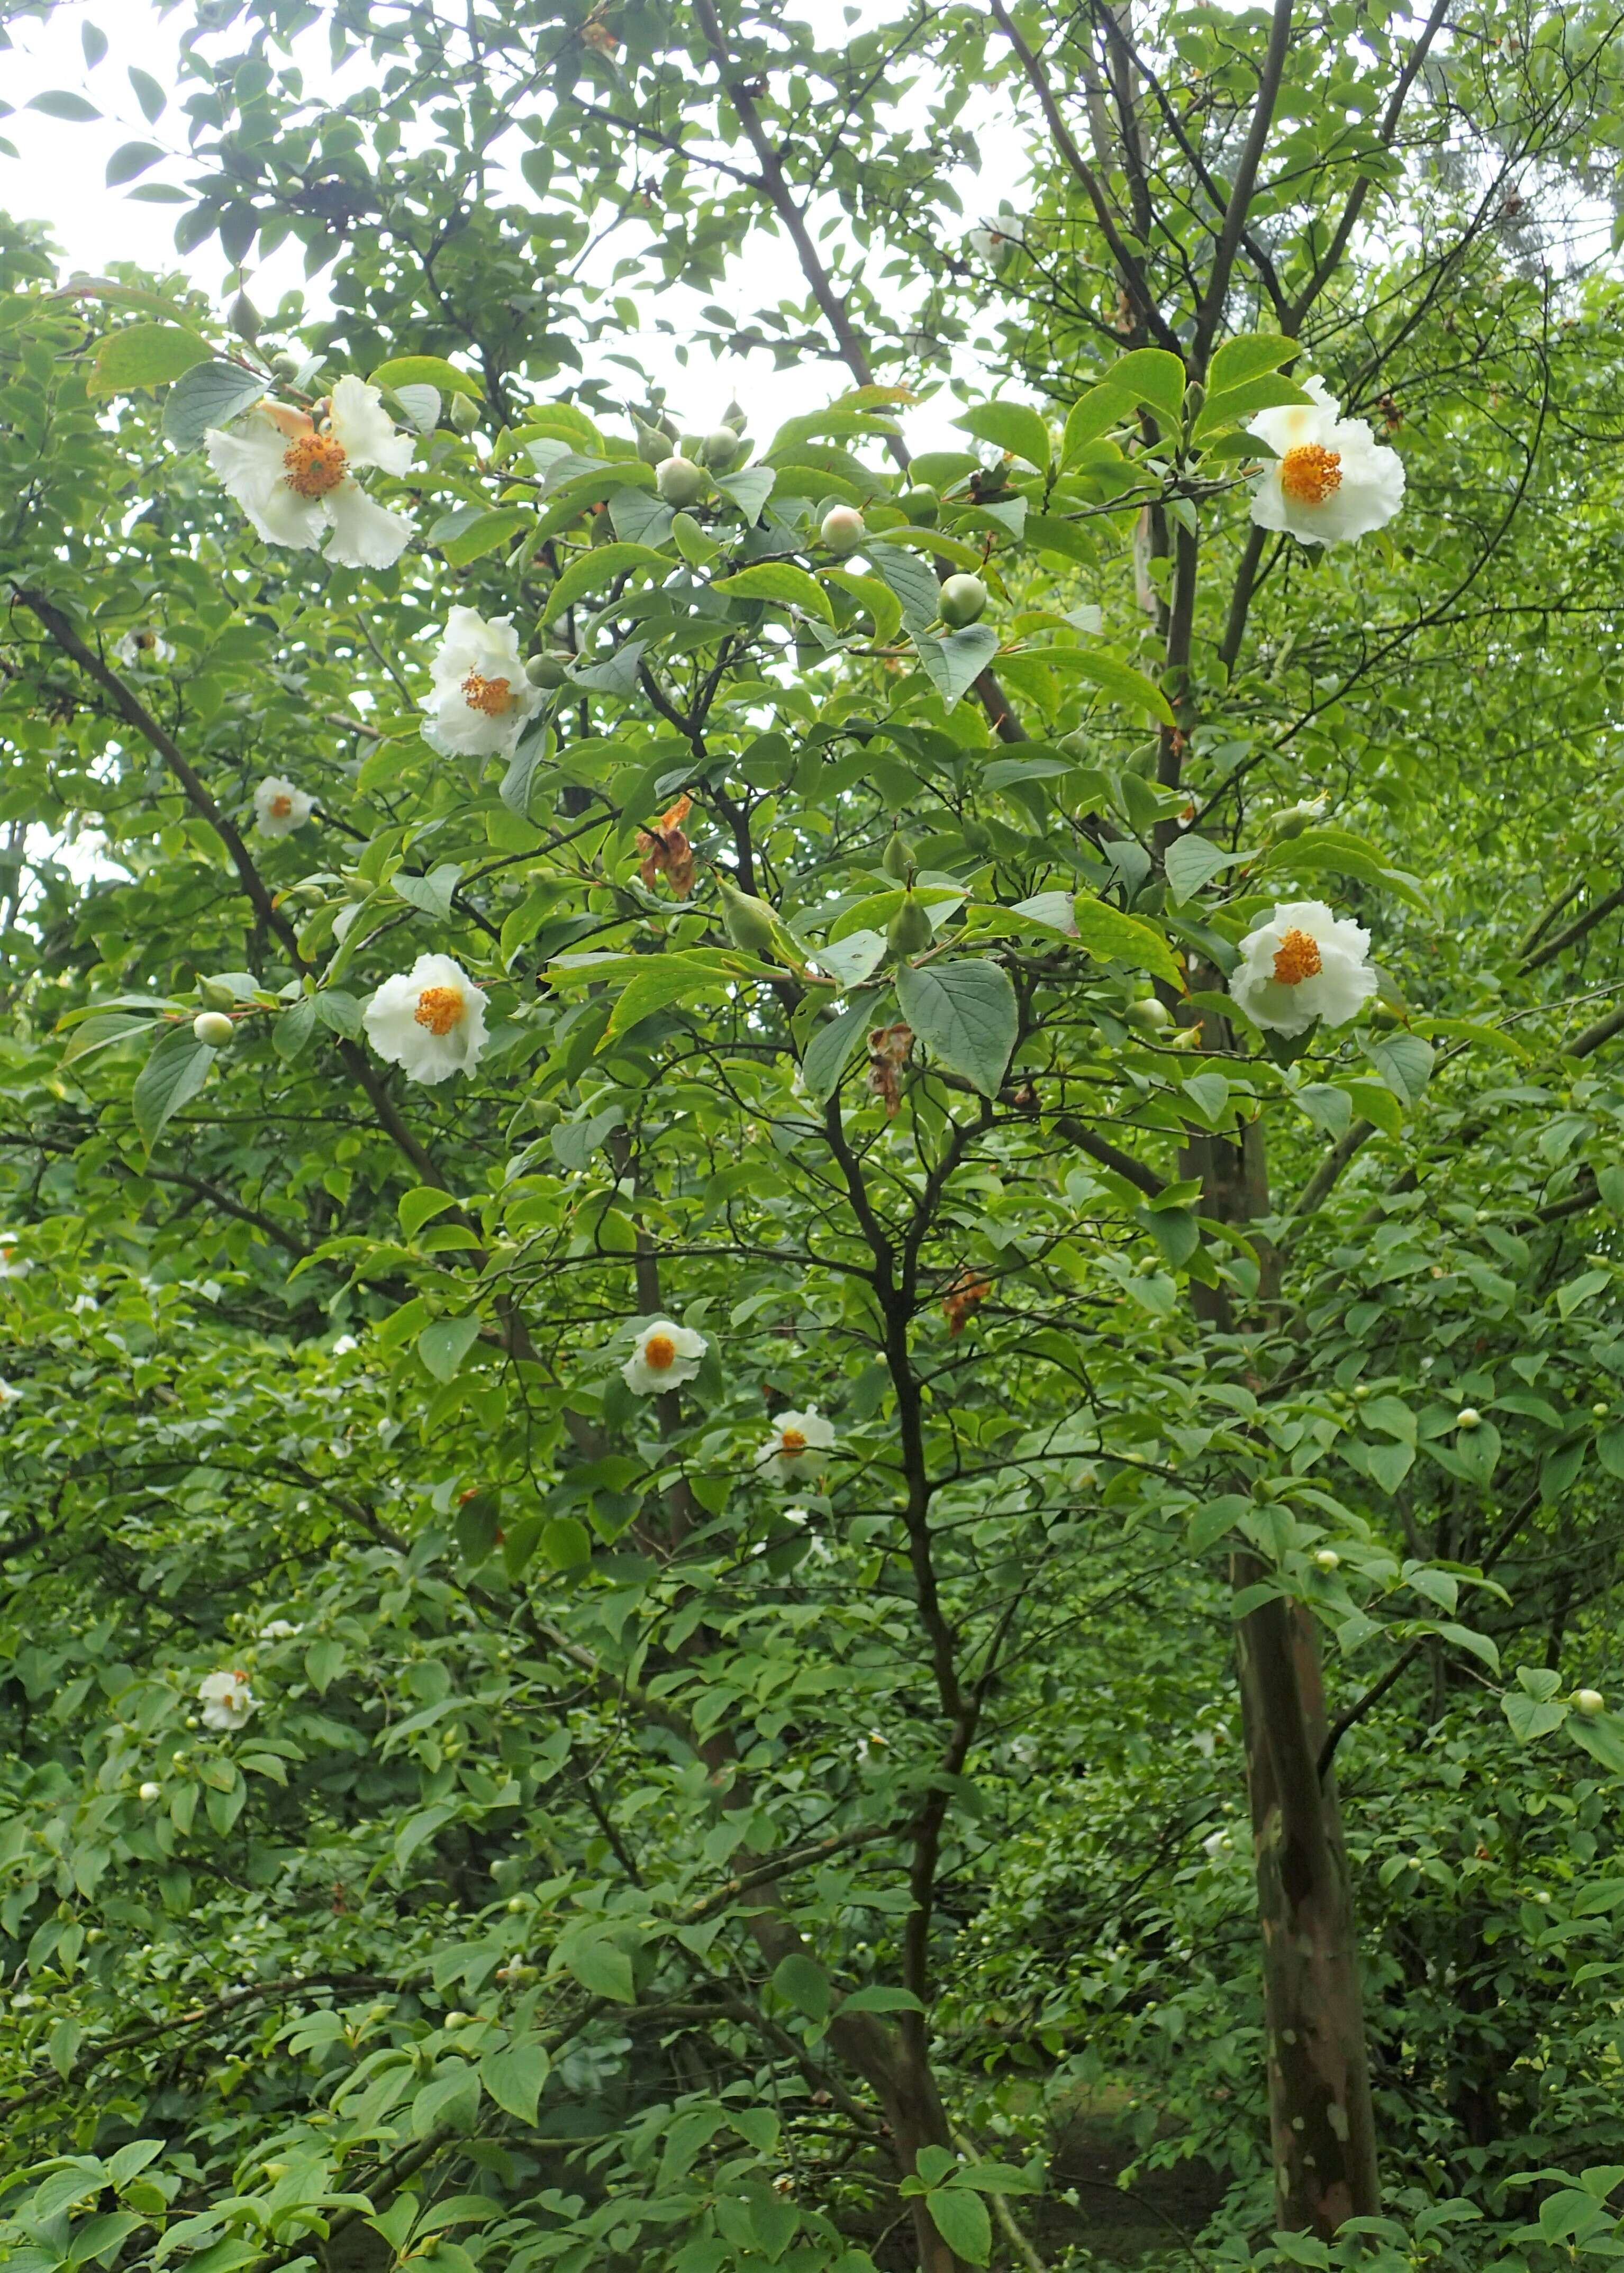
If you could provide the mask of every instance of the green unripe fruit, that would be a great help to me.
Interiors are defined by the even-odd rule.
[[[650,426],[633,414],[633,422],[636,435],[638,458],[643,462],[657,467],[673,455],[673,443],[658,426]]]
[[[898,495],[895,502],[907,515],[910,525],[928,527],[936,525],[939,514],[940,501],[937,492],[927,484],[906,490]]]
[[[1575,1709],[1585,1717],[1594,1717],[1605,1710],[1605,1699],[1599,1692],[1590,1688],[1582,1688],[1573,1692],[1572,1702]]]
[[[481,406],[473,396],[458,392],[453,394],[448,409],[449,423],[458,434],[464,437],[470,435],[481,423]]]
[[[949,578],[942,587],[939,604],[942,619],[951,629],[967,627],[977,621],[985,611],[989,599],[987,588],[980,577],[967,574],[959,574]]]
[[[527,679],[532,686],[549,690],[559,688],[568,683],[567,658],[555,653],[546,653],[529,659],[525,666]]]
[[[892,952],[900,957],[909,957],[921,953],[934,942],[934,929],[929,911],[910,889],[887,927],[887,942]]]
[[[527,1906],[523,1896],[516,1894],[508,1899],[507,1909],[510,1914],[517,1914],[523,1912]]]
[[[657,468],[656,484],[658,494],[664,501],[680,508],[688,507],[698,500],[708,484],[705,470],[685,454],[667,456]]]
[[[196,991],[199,1000],[208,1009],[214,1010],[227,1010],[234,1007],[236,997],[234,989],[220,981],[200,978],[197,984]]]
[[[723,415],[723,424],[739,435],[742,435],[748,423],[748,415],[735,399],[731,402]]]
[[[1162,1031],[1173,1023],[1171,1011],[1158,999],[1153,996],[1137,1000],[1128,1005],[1125,1015],[1128,1024],[1146,1033]]]
[[[289,381],[297,378],[303,366],[302,358],[284,349],[270,358],[270,369],[275,376]]]
[[[700,454],[703,462],[713,471],[725,472],[739,455],[741,446],[741,438],[730,427],[724,425],[712,431],[704,439]]]
[[[242,291],[237,296],[229,312],[229,319],[234,331],[243,339],[252,344],[258,337],[262,327],[262,319],[245,292]]]
[[[825,514],[821,524],[820,534],[824,545],[839,558],[848,555],[861,545],[867,533],[863,514],[854,507],[838,504]]]
[[[881,866],[885,874],[899,881],[906,881],[917,865],[914,848],[898,829],[894,829],[882,853]]]
[[[716,880],[722,904],[725,926],[733,944],[745,951],[763,955],[771,953],[775,938],[775,919],[772,909],[763,900],[742,892],[718,874]]]
[[[200,1043],[217,1049],[229,1046],[233,1039],[234,1028],[232,1020],[221,1010],[207,1009],[197,1014],[192,1022],[192,1030],[195,1039]]]

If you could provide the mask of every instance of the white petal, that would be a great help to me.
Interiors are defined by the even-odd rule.
[[[501,716],[492,716],[470,707],[460,686],[440,689],[425,701],[424,708],[429,720],[425,737],[447,755],[488,755],[510,750],[518,739],[527,714],[517,708]]]
[[[352,467],[373,466],[398,476],[410,467],[416,439],[411,434],[399,431],[383,408],[380,390],[351,374],[339,379],[332,391],[330,409],[332,429]]]
[[[312,549],[319,543],[323,519],[320,501],[299,497],[282,479],[287,440],[269,422],[255,415],[235,431],[211,429],[206,433],[205,443],[211,467],[259,533],[267,542],[297,549]]]
[[[410,518],[377,504],[354,480],[347,480],[320,501],[333,531],[326,548],[326,557],[338,565],[352,568],[386,568],[393,565],[413,537],[414,525]]]

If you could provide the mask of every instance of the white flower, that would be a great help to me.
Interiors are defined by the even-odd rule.
[[[259,1630],[258,1638],[260,1641],[277,1641],[296,1638],[301,1630],[298,1625],[285,1619],[278,1618],[270,1621]]]
[[[395,563],[414,533],[412,521],[374,502],[354,478],[357,469],[375,466],[398,477],[409,469],[415,445],[412,435],[398,431],[382,407],[380,389],[346,375],[332,389],[327,422],[320,430],[304,411],[262,402],[230,429],[209,429],[204,439],[211,466],[261,536],[270,543],[298,549],[315,549],[330,530],[325,557],[342,566],[384,568]]]
[[[139,1797],[142,1802],[150,1804],[158,1800],[161,1796],[161,1787],[158,1782],[150,1780],[142,1782],[139,1788]]]
[[[382,984],[365,1008],[364,1021],[373,1048],[386,1061],[401,1065],[409,1080],[432,1085],[458,1072],[471,1073],[485,1044],[485,996],[451,957],[434,953],[419,956],[409,974],[395,974]]]
[[[1216,1862],[1234,1851],[1234,1840],[1230,1831],[1226,1829],[1214,1832],[1201,1842],[1203,1850],[1210,1861]]]
[[[0,1378],[0,1407],[4,1407],[21,1400],[23,1392],[4,1378]]]
[[[424,734],[433,746],[450,755],[488,755],[511,751],[529,719],[541,705],[544,694],[529,680],[511,615],[488,620],[472,607],[452,607],[444,635],[432,664],[432,688],[422,705],[430,721]]]
[[[1320,1017],[1329,1028],[1347,1024],[1377,991],[1378,979],[1368,961],[1369,935],[1358,924],[1335,918],[1325,904],[1312,901],[1278,904],[1266,922],[1241,941],[1241,959],[1230,979],[1229,993],[1257,1026],[1289,1037],[1303,1034]]]
[[[98,1313],[99,1303],[95,1296],[88,1293],[82,1293],[75,1297],[70,1307],[72,1315],[80,1316]]]
[[[172,659],[175,652],[173,646],[151,627],[142,627],[123,635],[115,644],[114,653],[117,659],[129,667],[152,667]]]
[[[703,1335],[659,1317],[642,1330],[634,1352],[620,1369],[628,1387],[642,1396],[675,1388],[693,1378],[710,1345]]]
[[[1304,382],[1312,402],[1267,409],[1250,421],[1248,429],[1278,454],[1253,480],[1251,507],[1252,521],[1266,529],[1288,531],[1304,544],[1324,544],[1357,538],[1382,526],[1398,513],[1404,495],[1405,469],[1396,451],[1378,443],[1365,420],[1341,418],[1338,405],[1317,377]]]
[[[359,1347],[357,1337],[344,1332],[336,1337],[331,1347],[331,1354],[335,1356],[351,1354]]]
[[[205,1677],[196,1693],[203,1707],[201,1717],[204,1727],[231,1732],[243,1727],[257,1707],[245,1673],[240,1670],[216,1672]]]
[[[27,1276],[33,1268],[32,1262],[18,1257],[14,1241],[8,1234],[0,1234],[0,1279],[19,1279]]]
[[[805,1476],[817,1474],[825,1464],[823,1455],[836,1444],[836,1433],[833,1424],[812,1406],[803,1411],[787,1411],[778,1416],[772,1436],[756,1455],[756,1467],[786,1485]]]
[[[273,838],[285,836],[304,825],[314,808],[314,799],[282,776],[268,776],[259,782],[254,793],[256,824],[259,835]]]

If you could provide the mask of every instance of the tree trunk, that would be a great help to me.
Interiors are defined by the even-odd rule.
[[[1240,1678],[1262,1945],[1268,2095],[1279,2227],[1330,2239],[1345,2218],[1380,2210],[1380,2189],[1351,1891],[1332,1770],[1321,1782],[1317,1766],[1327,1729],[1316,1638],[1306,1612],[1276,1598],[1247,1613],[1237,1627]],[[1256,1557],[1237,1554],[1233,1576],[1238,1590],[1265,1575]]]

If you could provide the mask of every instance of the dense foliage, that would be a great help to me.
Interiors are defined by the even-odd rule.
[[[41,227],[0,221],[0,641],[3,1741],[0,2259],[17,2267],[793,2268],[1079,2263],[1107,2244],[1074,2151],[1079,2109],[1116,2125],[1129,2170],[1210,2169],[1204,2253],[1226,2262],[1547,2264],[1618,2249],[1620,1679],[1613,1599],[1624,1461],[1616,474],[1624,391],[1604,196],[1620,131],[1620,23],[1600,9],[1143,6],[905,8],[831,43],[778,7],[194,0],[180,86],[128,74],[148,128],[112,173],[177,206],[182,254],[219,234],[245,291],[218,311],[180,276],[63,277]],[[827,364],[829,408],[757,434],[713,379],[710,352]],[[687,399],[649,386],[634,334],[669,287],[693,290]],[[977,134],[1017,125],[1031,173],[995,214],[960,209]],[[64,123],[128,101],[86,21],[85,85],[42,99]],[[256,311],[252,260],[293,240],[319,283]],[[741,309],[739,252],[765,229],[786,296]],[[314,34],[367,65],[342,101],[305,87]],[[909,456],[909,411],[951,401],[963,447]]]

